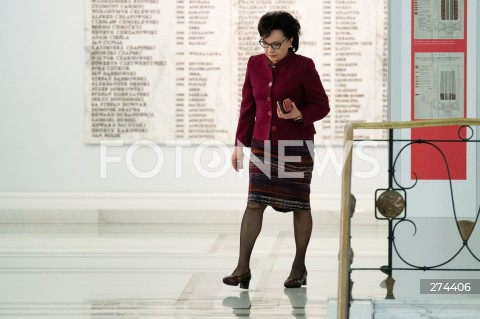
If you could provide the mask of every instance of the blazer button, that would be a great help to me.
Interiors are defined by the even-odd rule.
[[[272,82],[269,82],[268,85],[270,88],[272,86]]]
[[[271,101],[271,98],[269,97],[267,97],[267,101]]]
[[[274,131],[278,130],[277,129],[277,127],[276,126],[272,126],[271,130]]]
[[[268,115],[271,116],[272,116],[272,112],[270,111],[268,111]]]

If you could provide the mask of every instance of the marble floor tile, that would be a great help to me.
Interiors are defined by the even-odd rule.
[[[295,249],[292,225],[274,222],[276,217],[266,221],[252,256],[252,278],[249,290],[223,285],[222,277],[230,274],[236,264],[238,248],[239,225],[235,223],[215,224],[202,223],[136,224],[4,224],[0,226],[0,318],[57,318],[61,319],[96,318],[102,319],[127,318],[326,318],[327,301],[337,295],[338,234],[339,228],[335,214],[326,214],[324,219],[316,219],[307,258],[308,285],[297,289],[284,289],[283,283],[289,273]],[[356,229],[356,238],[352,243],[355,250],[355,267],[381,266],[386,262],[385,228],[374,223],[371,227],[363,225]],[[356,298],[383,297],[386,291],[379,286],[385,275],[378,271],[367,271],[353,275]]]

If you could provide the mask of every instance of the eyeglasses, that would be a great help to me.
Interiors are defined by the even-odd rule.
[[[284,42],[288,40],[288,38],[287,38],[280,42],[267,43],[264,39],[260,39],[259,42],[259,43],[263,48],[268,49],[269,45],[273,50],[277,50],[280,49],[280,48]]]

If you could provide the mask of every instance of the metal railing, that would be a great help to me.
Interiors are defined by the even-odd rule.
[[[351,247],[351,218],[354,212],[355,199],[351,193],[352,157],[353,145],[354,139],[353,137],[355,129],[381,130],[406,129],[428,127],[457,126],[480,126],[480,119],[457,118],[455,119],[440,119],[404,122],[375,122],[371,123],[361,122],[355,122],[349,123],[345,126],[344,139],[345,164],[343,170],[342,177],[341,200],[340,233],[340,245],[338,271],[338,290],[337,319],[349,319],[349,314],[351,293],[350,289],[351,285],[350,275],[351,271],[351,265],[353,261],[353,251]],[[391,272],[391,256],[389,256],[389,266]],[[389,249],[389,254],[391,253],[391,249]]]

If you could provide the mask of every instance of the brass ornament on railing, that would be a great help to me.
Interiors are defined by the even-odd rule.
[[[378,198],[376,202],[376,206],[378,210],[384,217],[392,219],[395,218],[401,214],[405,208],[405,201],[402,195],[398,192],[392,189],[388,189],[381,194]]]
[[[387,289],[387,293],[385,299],[395,299],[393,291],[394,287],[395,281],[392,276],[388,276],[385,280],[386,287]]]
[[[472,233],[475,226],[475,223],[471,221],[465,220],[459,220],[461,221],[457,221],[457,223],[459,227],[462,238],[466,243],[469,239]]]

